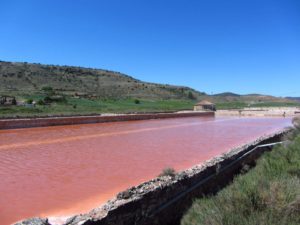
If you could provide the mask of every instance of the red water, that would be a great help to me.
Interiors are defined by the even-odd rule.
[[[129,122],[120,122],[97,124],[64,126],[37,128],[6,130],[0,131],[0,219],[1,225],[6,225],[28,217],[39,216],[61,216],[84,212],[103,203],[120,191],[148,180],[160,173],[162,169],[168,166],[173,167],[177,170],[186,169],[227,151],[231,148],[252,140],[262,135],[271,133],[290,125],[291,120],[282,118],[229,118],[196,117],[192,118],[167,119]]]

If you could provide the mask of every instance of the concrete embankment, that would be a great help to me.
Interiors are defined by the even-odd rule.
[[[131,225],[135,224],[142,225],[170,225],[179,224],[180,219],[184,212],[188,209],[195,198],[214,193],[231,181],[234,176],[246,165],[254,165],[255,161],[263,152],[272,149],[268,144],[280,141],[282,137],[289,130],[285,130],[270,135],[261,137],[254,141],[232,150],[205,163],[179,173],[174,177],[169,176],[159,177],[132,188],[120,193],[113,199],[102,206],[93,210],[86,214],[78,215],[70,218],[63,224],[68,225]],[[55,225],[47,219],[43,219],[35,218],[17,224]]]
[[[280,117],[291,116],[295,116],[300,113],[300,108],[296,107],[279,107],[253,108],[249,107],[251,108],[236,109],[222,110],[218,110],[216,113],[217,116],[245,116],[264,117]]]
[[[188,117],[201,116],[214,116],[214,112],[196,112],[191,111],[191,112],[164,113],[157,113],[135,114],[123,114],[111,115],[81,116],[59,117],[38,118],[6,119],[0,119],[0,130],[3,129],[28,128],[31,127],[40,127],[51,126],[64,125],[85,124],[96,123],[111,122],[122,121],[145,120],[153,119],[172,118]]]

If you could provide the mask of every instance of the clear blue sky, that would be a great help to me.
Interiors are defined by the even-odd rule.
[[[270,94],[278,96],[300,96],[300,0],[294,0],[109,0],[0,0],[0,60],[7,61],[22,61],[64,65],[72,65],[108,69],[125,73],[145,81],[184,85],[209,93],[215,93],[229,91],[240,93],[257,93]]]

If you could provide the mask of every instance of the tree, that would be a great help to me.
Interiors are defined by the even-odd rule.
[[[17,105],[17,103],[16,98],[13,98],[12,101],[12,105]]]
[[[33,103],[33,99],[27,99],[26,102],[28,104],[32,104]]]
[[[195,97],[191,91],[189,91],[188,94],[188,98],[192,100],[196,99],[195,98]]]
[[[45,102],[41,99],[37,101],[37,104],[40,105],[45,105]]]
[[[48,96],[54,95],[55,93],[55,92],[51,86],[44,86],[44,88],[43,86],[41,90]]]

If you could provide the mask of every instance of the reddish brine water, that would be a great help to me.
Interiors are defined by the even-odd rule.
[[[122,190],[155,177],[166,167],[172,167],[178,170],[184,170],[247,142],[251,141],[262,135],[270,134],[290,125],[292,120],[288,118],[235,118],[194,117],[188,118],[168,119],[76,125],[36,128],[5,130],[0,131],[0,217],[1,225],[7,225],[22,219],[35,216],[65,216],[85,212],[103,203]]]

